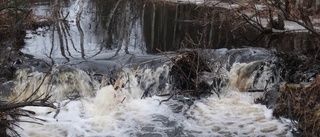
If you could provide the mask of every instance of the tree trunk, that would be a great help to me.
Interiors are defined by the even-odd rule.
[[[152,52],[154,49],[154,37],[155,31],[154,33],[155,29],[154,26],[155,28],[155,16],[156,12],[155,14],[156,11],[156,7],[154,3],[153,5],[153,9],[152,18],[152,22],[151,27],[152,25],[151,30],[151,47],[150,51]]]
[[[174,47],[175,46],[176,36],[177,25],[178,15],[179,9],[179,5],[176,5],[175,13],[174,26],[173,35],[173,39],[172,46]]]
[[[126,54],[129,54],[128,48],[130,39],[130,35],[131,31],[130,26],[130,2],[128,1],[126,2],[125,13],[125,21],[126,21],[124,25],[125,25],[124,28],[125,28],[124,31],[126,32],[124,37],[125,45],[125,50]]]

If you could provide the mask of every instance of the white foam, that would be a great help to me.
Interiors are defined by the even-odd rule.
[[[50,108],[36,107],[25,107],[24,109],[30,110],[36,112],[35,117],[46,120],[45,122],[39,121],[42,125],[22,122],[18,125],[25,130],[17,129],[23,137],[42,137],[43,135],[60,137],[91,136],[99,137],[110,136],[141,136],[145,135],[166,136],[262,136],[291,136],[290,130],[290,124],[281,122],[272,116],[272,110],[266,108],[266,106],[253,103],[255,97],[259,96],[260,93],[237,92],[236,88],[223,88],[219,98],[214,95],[194,102],[190,107],[180,101],[172,99],[159,105],[160,101],[169,98],[154,96],[140,99],[145,89],[140,88],[141,81],[149,84],[153,81],[159,84],[159,79],[161,72],[167,72],[168,66],[154,70],[148,69],[137,71],[126,69],[118,75],[121,79],[118,82],[123,84],[122,88],[116,90],[112,85],[108,85],[96,91],[95,96],[76,100],[64,100],[59,103],[60,111],[55,118],[56,110]],[[242,64],[234,65],[230,72],[229,80],[233,78],[237,79],[236,75],[239,68],[251,65],[243,63]],[[30,120],[30,118],[22,117],[22,120]]]
[[[46,135],[55,136],[122,136],[129,136],[151,132],[166,136],[168,131],[177,128],[181,128],[185,135],[191,134],[197,136],[227,136],[225,135],[240,136],[276,135],[290,136],[289,130],[288,126],[273,118],[269,109],[262,105],[253,104],[253,96],[248,93],[242,93],[230,90],[225,94],[220,99],[214,96],[197,101],[192,105],[190,109],[185,111],[185,114],[181,113],[174,113],[172,104],[183,105],[183,104],[173,100],[159,104],[159,100],[165,99],[156,96],[144,99],[132,99],[122,103],[118,98],[112,98],[116,93],[112,86],[107,86],[98,91],[97,96],[88,100],[66,101],[62,102],[60,112],[54,120],[55,113],[52,109],[31,107],[25,108],[36,112],[36,117],[47,120],[47,122],[41,122],[43,125],[24,123],[19,124],[24,130],[19,132],[25,137],[34,137]],[[153,131],[142,131],[147,127],[152,127]],[[167,123],[173,122],[172,126]]]
[[[206,129],[209,135],[213,134],[216,136],[220,135],[225,136],[230,134],[234,136],[243,136],[247,135],[251,136],[266,135],[289,135],[286,130],[290,129],[286,125],[281,123],[277,120],[273,118],[271,113],[272,111],[268,109],[263,105],[253,104],[254,97],[248,93],[241,93],[237,91],[229,91],[229,93],[220,99],[213,97],[211,97],[206,100],[200,101],[195,104],[189,112],[196,120],[189,129],[194,129],[195,126],[199,128]]]

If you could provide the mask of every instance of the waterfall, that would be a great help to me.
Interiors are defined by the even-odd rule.
[[[38,107],[25,107],[24,109],[35,112],[33,116],[44,120],[40,125],[21,122],[19,126],[25,130],[16,129],[24,136],[40,136],[44,134],[58,136],[117,136],[121,135],[128,136],[240,136],[244,135],[254,136],[263,135],[290,136],[290,124],[285,121],[280,121],[272,117],[272,110],[263,105],[253,103],[255,98],[259,97],[264,93],[256,92],[245,92],[251,89],[269,89],[279,82],[275,65],[276,59],[270,58],[271,54],[262,49],[247,48],[243,49],[228,50],[222,49],[205,51],[211,64],[213,69],[221,69],[205,73],[200,77],[220,90],[220,97],[216,94],[197,100],[177,94],[171,99],[160,104],[160,101],[169,99],[169,94],[176,93],[172,86],[175,82],[171,80],[170,69],[174,64],[168,60],[157,67],[151,67],[149,63],[134,69],[129,67],[119,69],[111,76],[115,78],[114,82],[110,81],[110,75],[106,75],[98,80],[95,75],[69,66],[54,66],[51,72],[40,72],[24,69],[17,71],[14,90],[10,98],[14,98],[21,94],[18,98],[22,100],[44,80],[38,94],[48,93],[53,95],[51,100],[57,105],[59,112],[53,109]],[[220,84],[216,82],[216,72],[220,73],[222,79]],[[21,118],[26,121],[31,118]],[[231,59],[238,55],[237,59]]]

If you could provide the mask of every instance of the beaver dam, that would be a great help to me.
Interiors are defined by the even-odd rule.
[[[6,58],[0,60],[2,73],[1,71],[0,136],[40,137],[44,136],[67,137],[95,137],[118,136],[158,137],[207,136],[289,136],[320,136],[320,99],[319,54],[318,9],[312,6],[320,3],[285,1],[281,3],[274,1],[262,2],[215,0],[194,1],[155,0],[34,0],[28,3],[29,9],[23,20],[16,39],[8,38],[2,41],[1,52]],[[5,38],[10,32],[10,24],[1,24],[2,31],[0,36]],[[2,15],[10,15],[10,10],[1,10]],[[0,16],[1,21],[7,16]],[[308,16],[303,12],[308,10]],[[14,49],[9,46],[14,43]]]

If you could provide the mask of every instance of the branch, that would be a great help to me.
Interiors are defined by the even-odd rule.
[[[320,37],[320,34],[315,30],[301,22],[298,21],[290,18],[287,18],[285,15],[285,18],[286,20],[294,22],[302,26],[307,29],[307,30],[311,32],[319,37]]]
[[[302,26],[306,29],[319,37],[320,37],[320,34],[314,29],[312,25],[310,26],[308,26],[308,25],[296,20],[289,16],[293,16],[291,14],[285,11],[285,9],[284,9],[277,4],[271,1],[270,1],[273,6],[277,8],[283,13],[284,17],[286,20],[294,22]],[[300,6],[299,8],[300,14],[303,14],[303,12]],[[301,16],[306,17],[305,15],[301,15]]]
[[[26,12],[26,10],[24,9],[19,8],[12,6],[4,6],[6,7],[1,7],[0,10],[0,12],[7,9],[12,9],[17,10],[22,12]]]
[[[55,109],[57,107],[55,106],[54,105],[50,103],[47,103],[43,100],[39,100],[41,101],[34,101],[24,102],[12,104],[1,105],[0,108],[0,112],[3,112],[14,109],[27,106],[41,106],[53,108]]]
[[[176,65],[178,64],[174,61],[168,56],[160,50],[158,49],[156,49],[157,51],[161,53],[169,59],[172,63],[178,67],[178,68],[182,73],[184,78],[187,79],[188,79],[187,75],[186,75],[182,69],[182,68],[179,67],[179,65]]]
[[[81,15],[83,11],[83,0],[79,0],[79,9],[77,13],[76,22],[79,22],[81,17]]]
[[[256,14],[255,14],[250,17],[247,15],[238,10],[237,11],[242,17],[245,21],[255,28],[261,32],[262,32],[266,31],[264,27],[258,22],[252,19]]]

